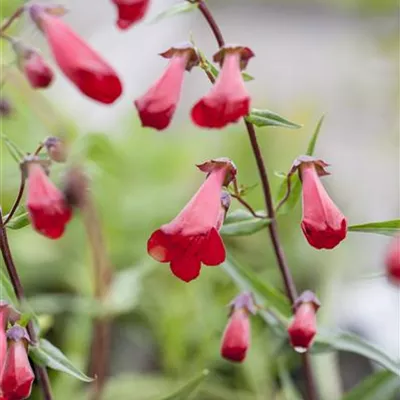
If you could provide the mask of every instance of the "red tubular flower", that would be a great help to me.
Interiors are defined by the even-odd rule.
[[[34,379],[34,375],[28,359],[27,351],[28,339],[26,331],[21,327],[16,325],[7,332],[7,334],[9,341],[9,346],[5,362],[4,370],[1,379],[1,389],[6,399],[11,400],[20,400],[27,399],[30,395]]]
[[[305,291],[296,301],[294,305],[295,314],[293,320],[288,328],[288,333],[292,346],[299,352],[305,352],[310,348],[312,341],[317,332],[316,312],[320,306],[320,303],[315,294],[310,291]]]
[[[241,293],[231,304],[231,308],[230,317],[224,332],[221,344],[221,356],[226,359],[235,362],[242,362],[245,358],[250,345],[250,326],[249,313],[256,314],[256,306],[253,298],[250,293]]]
[[[222,66],[220,73],[210,92],[196,103],[192,109],[191,114],[192,119],[195,124],[201,127],[210,128],[221,128],[230,123],[236,122],[242,117],[246,116],[250,110],[250,97],[245,87],[241,72],[241,68],[246,66],[249,58],[254,56],[253,52],[248,48],[240,47],[230,47],[228,46],[221,49],[214,57],[214,61],[221,62]]]
[[[400,235],[394,238],[391,243],[389,247],[385,262],[386,266],[387,275],[391,282],[395,284],[400,286]]]
[[[160,55],[170,59],[169,65],[159,80],[155,82],[145,94],[134,102],[143,126],[162,130],[168,127],[175,112],[180,97],[185,70],[189,70],[198,63],[198,57],[192,45],[188,44],[185,44],[172,48]]]
[[[302,182],[302,193],[303,215],[301,227],[306,238],[310,245],[318,249],[331,249],[337,246],[341,241],[345,239],[347,232],[347,220],[328,195],[318,176],[323,176],[329,174],[323,169],[328,165],[321,160],[317,160],[311,157],[304,156],[297,160],[293,168],[299,168]]]
[[[170,267],[173,274],[184,281],[188,282],[196,278],[200,272],[201,263],[210,266],[217,266],[225,260],[225,248],[221,237],[218,231],[220,229],[227,205],[225,204],[226,194],[222,195],[222,186],[228,184],[236,172],[232,162],[220,159],[211,161],[198,166],[202,171],[209,173],[207,178],[198,191],[176,218],[169,223],[162,226],[152,234],[147,244],[148,254],[158,261],[164,263],[170,263]]]
[[[146,13],[148,9],[150,1],[148,0],[111,0],[116,5],[118,9],[118,13],[117,26],[122,30],[128,29],[132,25],[142,19]]]
[[[61,237],[65,230],[65,226],[72,217],[72,211],[66,202],[63,194],[49,179],[40,164],[34,161],[27,162],[28,178],[28,186],[26,206],[29,214],[29,217],[35,230],[49,238],[54,239]]]
[[[122,85],[116,73],[112,67],[102,59],[100,55],[91,48],[68,26],[58,17],[50,14],[49,10],[37,5],[33,5],[30,9],[31,16],[45,35],[54,57],[58,65],[63,72],[78,88],[85,95],[99,102],[106,104],[111,104],[122,94]]]
[[[29,55],[27,55],[22,63],[23,70],[26,77],[30,84],[34,88],[45,88],[49,87],[53,80],[54,74],[52,70],[39,53],[33,51],[29,51]]]

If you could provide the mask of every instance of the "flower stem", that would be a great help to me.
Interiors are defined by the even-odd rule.
[[[23,173],[21,171],[21,177],[19,191],[12,207],[5,220],[4,221],[4,225],[8,225],[7,224],[11,219],[15,213],[18,208],[19,205],[24,192],[25,184],[25,178]]]
[[[269,232],[277,262],[284,282],[286,293],[292,305],[297,297],[297,290],[291,272],[287,263],[284,251],[280,241],[277,224],[271,189],[266,168],[253,124],[244,120],[259,173],[261,181],[267,215],[272,220],[268,226]],[[214,35],[219,47],[225,46],[225,42],[221,31],[218,24],[214,18],[211,12],[208,8],[204,0],[198,0],[198,7],[209,25]],[[304,371],[306,379],[307,389],[307,400],[318,400],[311,364],[310,355],[306,352],[302,357]]]
[[[12,285],[17,299],[22,303],[25,301],[24,290],[14,263],[8,241],[6,230],[3,221],[2,210],[0,206],[0,248],[10,279]],[[46,368],[38,365],[34,364],[35,374],[42,392],[43,398],[45,400],[53,400],[50,383]],[[30,338],[33,343],[38,343],[38,337],[31,321],[28,324],[27,328]]]
[[[6,31],[12,24],[15,20],[21,16],[24,11],[24,7],[22,6],[21,6],[9,17],[1,27],[0,25],[0,33],[2,33]]]

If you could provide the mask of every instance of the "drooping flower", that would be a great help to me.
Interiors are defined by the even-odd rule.
[[[9,343],[6,359],[0,386],[3,394],[7,400],[22,400],[27,399],[30,395],[34,379],[34,375],[28,359],[27,348],[29,339],[25,329],[17,325],[15,325],[8,330],[7,335]]]
[[[400,235],[393,238],[388,250],[385,261],[386,267],[387,275],[391,282],[397,285],[400,285]]]
[[[72,210],[66,202],[63,194],[49,179],[41,165],[36,161],[30,161],[26,163],[27,173],[28,177],[27,181],[28,185],[26,206],[28,211],[29,217],[35,230],[49,238],[54,239],[61,237],[64,232],[66,224],[69,222],[72,216]]]
[[[249,113],[251,100],[244,83],[241,70],[246,67],[248,60],[255,55],[249,48],[234,46],[226,46],[214,55],[214,61],[222,63],[221,70],[215,83],[209,93],[199,100],[192,109],[191,114],[192,119],[195,124],[201,127],[210,128],[221,128],[230,123],[234,123]]]
[[[185,70],[189,70],[199,62],[198,57],[196,52],[192,45],[186,43],[179,46],[173,47],[160,55],[171,60],[168,66],[161,77],[155,82],[145,94],[134,102],[137,109],[143,126],[162,130],[168,127],[175,112],[181,93]]]
[[[320,306],[320,302],[312,291],[305,291],[299,296],[294,305],[295,316],[288,328],[288,333],[291,344],[298,352],[304,352],[309,349],[317,332],[317,328],[316,313]]]
[[[190,201],[173,221],[162,226],[151,235],[147,245],[149,255],[159,262],[170,263],[171,270],[175,276],[187,282],[196,278],[199,274],[202,263],[208,266],[217,266],[225,260],[225,248],[219,230],[223,222],[229,198],[222,190],[223,185],[228,185],[237,172],[231,160],[219,159],[210,161],[198,166],[204,172],[208,172],[208,177]]]
[[[122,94],[122,85],[118,76],[114,69],[95,51],[67,25],[64,23],[60,17],[51,13],[45,6],[33,5],[30,8],[30,13],[33,20],[43,32],[49,45],[55,60],[60,68],[69,80],[76,85],[79,90],[87,96],[99,102],[106,104],[111,104]]]
[[[230,316],[223,335],[221,345],[221,356],[226,359],[235,362],[243,362],[250,346],[250,325],[249,314],[255,314],[257,309],[252,296],[250,293],[242,293],[232,301],[231,306]]]
[[[149,6],[150,0],[111,0],[116,5],[118,9],[118,13],[117,26],[122,30],[127,29],[135,23],[141,20],[145,15],[147,11]]]
[[[303,215],[301,227],[306,238],[310,245],[318,249],[331,249],[337,246],[341,241],[345,239],[347,232],[347,220],[331,199],[322,184],[319,177],[330,174],[323,169],[329,165],[324,162],[308,156],[302,156],[297,159],[293,165],[291,173],[298,169],[302,183],[302,193]]]

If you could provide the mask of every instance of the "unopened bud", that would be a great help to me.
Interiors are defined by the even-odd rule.
[[[86,201],[86,197],[89,186],[88,178],[83,171],[81,167],[74,166],[69,169],[66,174],[64,184],[64,194],[67,202],[70,206],[82,208]]]
[[[8,117],[12,114],[13,110],[13,108],[9,100],[5,98],[0,98],[0,117]]]
[[[44,144],[45,146],[50,159],[55,162],[62,163],[66,162],[67,158],[67,151],[65,143],[59,138],[57,137],[49,137],[45,140]]]

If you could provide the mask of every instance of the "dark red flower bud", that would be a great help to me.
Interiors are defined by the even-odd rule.
[[[43,32],[46,38],[56,62],[65,75],[74,83],[83,94],[99,102],[106,104],[111,104],[122,94],[122,85],[114,69],[95,51],[67,25],[57,16],[52,14],[52,10],[38,5],[32,5],[30,9],[30,13],[33,20]]]
[[[15,324],[7,333],[9,341],[9,346],[6,358],[3,374],[1,378],[1,389],[6,399],[11,400],[20,400],[27,399],[30,395],[34,378],[34,374],[30,365],[27,352],[28,341],[28,337],[25,329]]]
[[[10,39],[13,45],[13,49],[16,54],[19,68],[24,74],[31,86],[36,89],[43,88],[47,88],[52,83],[54,76],[53,71],[37,50],[27,46],[22,42],[14,39]]]
[[[63,194],[49,179],[44,170],[38,161],[28,161],[23,165],[26,167],[28,178],[27,200],[26,205],[30,219],[35,230],[47,237],[53,239],[60,238],[64,232],[66,224],[69,222],[72,216],[72,211],[66,202]]]
[[[386,267],[387,275],[391,282],[397,285],[400,285],[400,235],[392,239],[392,241],[389,247],[388,252],[386,258]]]
[[[67,151],[65,143],[59,138],[55,137],[49,137],[45,140],[44,145],[46,148],[48,155],[51,160],[59,163],[63,163],[66,162],[67,158]]]
[[[152,234],[147,244],[148,254],[156,260],[163,263],[170,263],[170,267],[174,275],[188,283],[199,275],[202,263],[208,266],[217,266],[225,260],[225,248],[221,237],[218,231],[222,224],[221,219],[225,215],[226,199],[221,199],[222,188],[228,175],[235,166],[229,161],[213,163],[214,169],[208,171],[208,177],[194,196],[176,218],[168,224],[162,226]]]
[[[328,175],[324,168],[328,165],[324,162],[308,156],[304,156],[297,159],[293,165],[291,173],[299,168],[300,177],[302,182],[302,193],[303,215],[301,227],[306,238],[310,245],[318,249],[331,249],[337,246],[341,241],[345,239],[347,232],[347,220],[330,198],[320,180],[320,176]]]
[[[180,98],[184,75],[185,70],[190,70],[198,61],[198,57],[192,45],[185,44],[180,46],[174,47],[161,54],[163,57],[171,59],[166,70],[158,81],[141,97],[134,102],[137,109],[143,126],[162,130],[168,127],[174,114]]]
[[[320,306],[320,303],[315,294],[310,291],[306,291],[295,301],[294,308],[295,314],[293,319],[288,328],[288,332],[291,344],[297,352],[304,352],[308,350],[317,332],[316,312]]]
[[[146,13],[148,9],[150,1],[148,0],[111,0],[116,5],[118,9],[118,13],[117,26],[122,30],[128,29],[131,26],[142,19]]]
[[[242,293],[237,298],[232,301],[231,306],[230,317],[224,332],[221,344],[221,355],[226,359],[236,362],[241,362],[245,359],[250,343],[250,325],[249,314],[255,314],[257,310],[253,297],[251,293]]]
[[[29,51],[29,55],[27,54],[22,62],[21,61],[24,73],[31,86],[34,88],[45,88],[49,87],[53,80],[54,76],[52,69],[48,65],[40,54],[35,51]]]
[[[2,301],[0,301],[0,378],[1,376],[5,361],[7,350],[7,340],[6,331],[8,320],[9,312],[9,308],[8,304]],[[1,387],[0,390],[1,392]]]
[[[222,49],[214,56],[214,60],[222,63],[222,68],[218,77],[210,92],[196,103],[192,109],[191,114],[193,122],[200,127],[213,128],[221,128],[230,123],[236,122],[242,117],[246,116],[250,110],[250,97],[247,91],[242,77],[241,70],[247,63],[248,59],[254,55],[250,49],[242,47],[233,47],[227,46]]]

